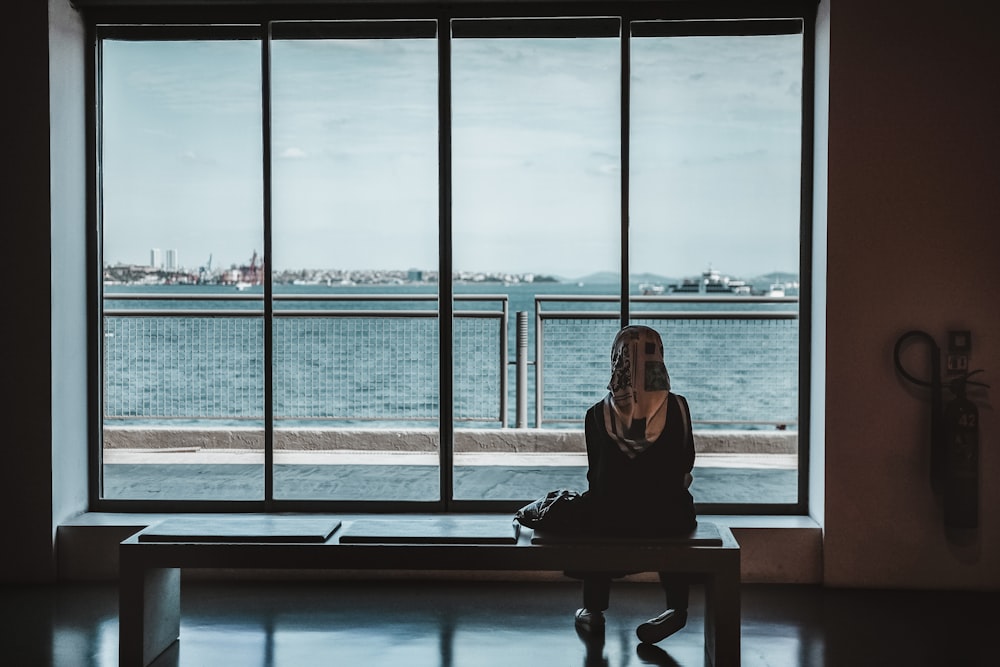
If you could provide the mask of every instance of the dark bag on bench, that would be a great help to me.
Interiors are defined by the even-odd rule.
[[[544,496],[524,506],[516,512],[515,517],[520,524],[530,528],[547,532],[572,533],[582,533],[588,524],[588,496],[573,490],[559,489],[550,492]]]

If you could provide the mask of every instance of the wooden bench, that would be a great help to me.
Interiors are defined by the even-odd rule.
[[[130,536],[120,544],[119,623],[120,666],[147,665],[180,638],[180,572],[185,568],[212,569],[278,569],[564,571],[676,572],[689,574],[705,588],[705,650],[709,664],[724,667],[740,664],[740,549],[729,529],[702,521],[696,533],[684,538],[655,540],[558,538],[545,536],[513,524],[509,516],[485,515],[399,515],[343,518],[295,515],[243,515],[221,518],[186,517],[167,520]]]

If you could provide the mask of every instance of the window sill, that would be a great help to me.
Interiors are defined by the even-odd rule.
[[[817,522],[807,516],[765,516],[701,515],[700,519],[730,527],[741,546],[741,569],[743,583],[817,584],[822,582],[822,528]],[[65,522],[58,527],[57,542],[59,578],[64,581],[96,581],[117,579],[118,545],[124,539],[158,521],[179,515],[170,513],[133,513],[87,512]],[[490,576],[482,572],[451,573],[450,579],[462,575],[477,578],[527,579],[560,578],[558,573],[529,573],[513,572]],[[655,580],[643,575],[636,575],[635,580]]]

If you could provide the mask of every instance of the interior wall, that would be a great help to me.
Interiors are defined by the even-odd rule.
[[[825,407],[812,426],[823,429],[825,477],[820,489],[825,538],[824,575],[827,583],[839,586],[981,588],[1000,587],[1000,520],[998,420],[990,403],[981,407],[981,529],[978,544],[959,549],[945,540],[939,509],[927,485],[927,403],[905,387],[893,370],[891,352],[897,336],[910,328],[924,328],[942,343],[949,326],[973,331],[972,363],[1000,392],[1000,315],[995,296],[1000,270],[1000,225],[995,224],[1000,175],[993,162],[1000,145],[996,127],[1000,55],[991,45],[998,11],[982,0],[946,6],[922,0],[902,6],[853,0],[824,0],[820,12],[829,11],[829,121],[825,290],[826,294]],[[49,111],[49,26],[45,3],[27,2],[8,7],[11,29],[1,41],[8,64],[8,90],[17,92],[17,104],[3,105],[8,153],[17,163],[5,192],[5,216],[16,228],[7,276],[32,279],[9,291],[11,327],[4,327],[13,394],[0,493],[0,503],[11,509],[7,532],[16,536],[18,548],[0,550],[0,577],[7,581],[43,580],[54,576],[53,530],[59,515],[72,513],[86,484],[84,430],[77,422],[85,403],[72,354],[84,328],[73,301],[76,262],[85,251],[78,245],[82,213],[73,207],[85,174],[53,162],[75,159],[72,148],[50,147],[49,121],[56,142],[73,141],[73,113],[63,114],[62,83],[53,82],[54,107]],[[73,68],[73,43],[52,45],[53,59]],[[60,11],[71,12],[67,0],[52,0]],[[53,236],[68,234],[65,246]],[[66,37],[56,28],[53,42]]]
[[[52,578],[54,571],[51,477],[52,450],[49,429],[52,415],[49,301],[50,290],[49,161],[47,14],[45,2],[20,2],[5,8],[6,29],[0,43],[5,70],[5,103],[0,106],[4,130],[5,180],[3,191],[3,218],[8,236],[4,255],[7,284],[4,320],[5,415],[4,464],[0,469],[0,503],[8,510],[4,530],[6,547],[0,550],[0,579],[7,581],[43,581]]]
[[[48,582],[56,579],[55,533],[60,521],[86,510],[87,495],[86,408],[85,215],[85,129],[83,83],[83,29],[79,17],[66,0],[16,3],[5,10],[9,27],[0,43],[7,68],[6,88],[16,102],[0,105],[5,133],[5,154],[12,167],[5,171],[4,220],[14,232],[5,254],[5,273],[10,283],[4,331],[8,407],[3,467],[0,476],[0,504],[9,509],[5,526],[8,547],[0,550],[0,582]]]
[[[929,487],[927,395],[912,391],[896,374],[891,353],[898,336],[912,328],[926,330],[944,349],[949,328],[972,331],[971,368],[984,368],[983,380],[1000,390],[1000,309],[996,300],[1000,274],[1000,226],[997,221],[1000,187],[998,118],[1000,51],[995,48],[996,4],[982,1],[949,4],[920,0],[903,5],[855,0],[832,0],[830,50],[826,408],[825,581],[836,586],[939,588],[1000,588],[1000,424],[990,394],[980,408],[980,531],[972,546],[957,546],[946,539],[939,505]]]

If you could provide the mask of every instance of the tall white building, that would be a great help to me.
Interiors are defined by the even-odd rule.
[[[150,266],[154,268],[162,268],[163,264],[161,250],[158,248],[153,248],[150,252]]]
[[[167,249],[165,252],[165,268],[168,270],[177,270],[178,266],[177,249]]]

